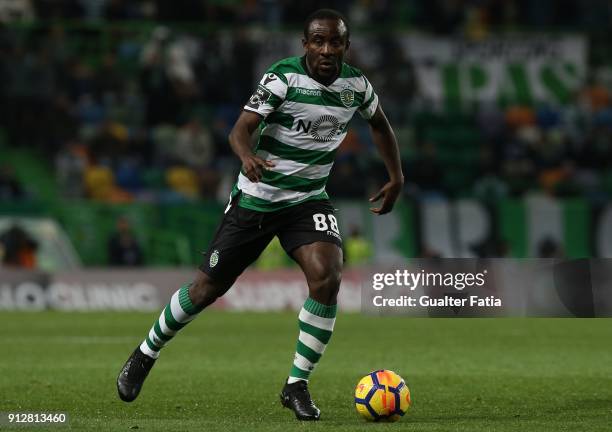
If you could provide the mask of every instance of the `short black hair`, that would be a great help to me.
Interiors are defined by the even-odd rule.
[[[347,30],[346,35],[348,41],[350,38],[350,28],[348,22],[344,16],[339,12],[333,9],[320,9],[315,11],[308,16],[305,21],[303,30],[305,39],[308,39],[308,31],[311,23],[315,20],[322,19],[341,20],[345,25]]]

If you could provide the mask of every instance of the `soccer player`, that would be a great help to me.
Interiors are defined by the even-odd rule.
[[[323,354],[333,332],[343,262],[340,233],[334,209],[325,191],[325,186],[337,149],[346,135],[349,122],[356,111],[369,122],[372,137],[387,168],[389,180],[370,200],[383,202],[371,212],[381,215],[390,212],[402,189],[403,177],[396,138],[371,85],[362,72],[342,62],[350,44],[348,23],[338,12],[324,8],[309,16],[305,22],[303,44],[305,56],[282,59],[267,70],[229,135],[230,146],[243,164],[223,218],[194,281],[177,290],[140,346],[136,348],[121,370],[117,382],[120,399],[129,402],[136,398],[161,349],[182,328],[229,289],[243,270],[255,260],[274,237],[278,237],[283,248],[299,264],[307,280],[309,295],[298,315],[299,333],[296,351],[289,375],[280,395],[282,405],[292,410],[299,420],[319,420],[320,411],[311,399],[307,386],[311,373]],[[252,149],[251,136],[263,121],[263,126],[257,146]]]

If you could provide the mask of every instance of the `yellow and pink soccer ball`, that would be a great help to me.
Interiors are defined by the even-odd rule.
[[[401,376],[390,370],[378,370],[370,373],[362,378],[357,385],[355,391],[355,403],[357,411],[362,417],[368,421],[381,422],[395,422],[401,418],[408,410],[411,404],[410,390]]]

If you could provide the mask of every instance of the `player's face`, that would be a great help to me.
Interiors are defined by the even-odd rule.
[[[339,75],[345,54],[349,46],[349,42],[347,36],[347,28],[342,20],[328,19],[313,20],[309,27],[307,39],[303,39],[303,44],[305,51],[307,64],[311,74],[317,79],[323,82],[328,82],[334,79]]]

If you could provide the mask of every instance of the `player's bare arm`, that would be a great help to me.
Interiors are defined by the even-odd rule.
[[[369,201],[373,203],[382,199],[381,206],[369,209],[374,213],[381,215],[385,214],[391,211],[402,190],[404,181],[398,145],[395,135],[380,105],[379,105],[375,113],[369,121],[372,138],[382,158],[387,170],[389,176],[389,180]]]
[[[258,126],[262,119],[260,115],[249,111],[243,111],[240,116],[229,135],[229,142],[233,151],[240,159],[242,163],[243,171],[247,178],[253,182],[260,182],[262,175],[262,170],[273,167],[274,163],[265,160],[257,156],[253,153],[251,137],[253,133]]]

